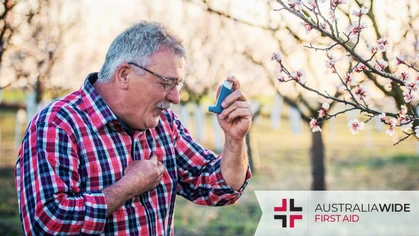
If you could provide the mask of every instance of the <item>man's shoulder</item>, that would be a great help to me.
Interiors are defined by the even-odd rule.
[[[49,123],[51,122],[56,123],[60,123],[65,120],[73,119],[77,116],[80,116],[83,112],[81,106],[83,102],[79,91],[75,91],[61,98],[59,98],[53,101],[39,112],[35,118],[36,122],[45,122]]]

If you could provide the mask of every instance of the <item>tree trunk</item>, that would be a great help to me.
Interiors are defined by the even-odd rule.
[[[324,154],[324,150],[325,150],[321,132],[316,132],[312,133],[312,140],[311,155],[312,177],[313,177],[312,184],[312,190],[326,190],[325,172],[324,159],[325,161]]]
[[[255,173],[255,171],[253,159],[251,146],[250,139],[250,130],[246,135],[245,139],[246,141],[247,151],[248,157],[250,168],[253,174]]]
[[[254,160],[252,152],[250,137],[252,127],[246,135],[245,138],[247,149],[248,158],[250,167],[253,174],[256,172]],[[255,120],[259,115],[262,107],[258,104],[252,106],[253,113],[252,122],[256,121]]]

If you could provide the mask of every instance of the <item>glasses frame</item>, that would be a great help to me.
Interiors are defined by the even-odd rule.
[[[158,74],[148,69],[133,62],[128,62],[129,65],[133,65],[155,76],[163,80],[164,81],[169,82],[171,83],[169,84],[162,84],[165,91],[167,92],[171,91],[175,86],[179,92],[186,82],[183,80],[178,80],[177,78],[173,77],[165,77]],[[172,81],[174,81],[175,82],[170,82]]]

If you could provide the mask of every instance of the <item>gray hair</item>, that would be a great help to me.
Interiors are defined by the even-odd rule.
[[[155,53],[163,49],[172,49],[174,54],[183,58],[186,59],[186,51],[182,43],[182,40],[169,29],[163,25],[157,22],[152,22],[142,21],[135,24],[117,36],[111,44],[106,55],[105,61],[98,75],[98,82],[105,83],[111,81],[113,74],[119,65],[125,62],[134,62],[142,66],[147,66],[150,62],[149,58]]]

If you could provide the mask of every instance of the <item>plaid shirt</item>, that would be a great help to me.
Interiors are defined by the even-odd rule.
[[[173,234],[173,221],[176,193],[197,204],[215,206],[233,204],[238,200],[251,175],[249,170],[245,182],[240,191],[235,191],[225,183],[220,170],[220,157],[205,149],[195,142],[172,111],[163,112],[157,127],[144,131],[129,130],[122,124],[97,92],[92,85],[97,79],[97,73],[89,75],[81,89],[54,102],[40,112],[33,120],[26,131],[18,157],[15,171],[20,215],[25,233],[29,235],[62,234],[163,235]],[[101,190],[122,178],[124,169],[134,160],[147,159],[155,155],[166,167],[160,186],[128,201],[110,216],[106,217],[107,207],[105,197]]]

